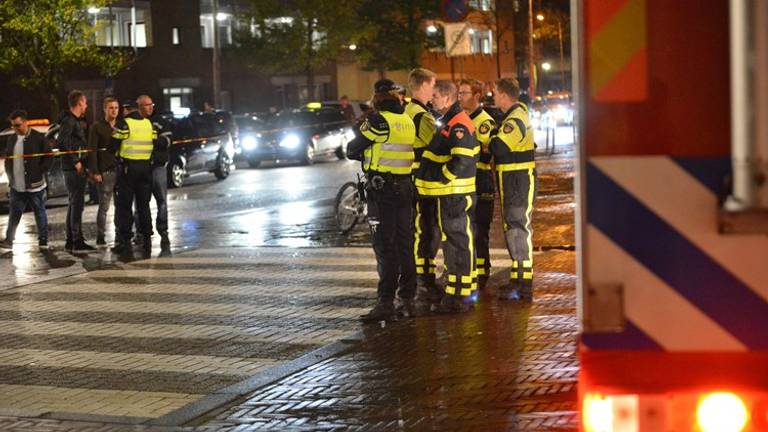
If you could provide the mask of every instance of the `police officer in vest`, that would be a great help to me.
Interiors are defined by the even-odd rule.
[[[151,240],[152,226],[149,206],[152,190],[152,167],[150,161],[155,143],[158,138],[158,133],[150,120],[142,116],[140,112],[132,111],[125,118],[118,122],[112,135],[117,147],[117,156],[120,162],[117,172],[117,178],[115,188],[115,205],[116,243],[112,250],[117,253],[131,253],[131,245],[132,231],[134,219],[132,208],[135,199],[140,230],[144,238],[143,249],[147,255],[151,250]],[[143,105],[153,105],[150,96],[143,95],[136,99]]]
[[[440,243],[440,233],[437,221],[437,200],[433,197],[418,197],[415,203],[415,224],[414,257],[416,264],[418,293],[417,298],[420,308],[429,309],[429,304],[439,302],[442,296],[435,283],[435,276],[436,270],[435,259]],[[423,153],[433,138],[436,131],[435,118],[427,105],[432,98],[436,77],[435,73],[429,70],[417,67],[410,72],[408,85],[411,92],[411,100],[406,106],[405,111],[413,121],[416,129],[416,134],[414,142],[414,173],[418,170]]]
[[[477,280],[471,210],[475,199],[476,165],[480,149],[475,136],[475,128],[471,119],[462,109],[457,100],[457,87],[452,81],[437,81],[432,100],[434,107],[442,113],[441,126],[432,142],[423,154],[419,169],[416,174],[415,183],[419,196],[436,198],[439,227],[441,231],[445,264],[447,275],[443,298],[435,310],[442,313],[464,312],[472,308],[476,298]]]
[[[405,114],[398,92],[402,89],[389,79],[381,79],[374,84],[373,106],[375,110],[361,125],[356,138],[347,145],[349,158],[362,160],[367,180],[368,206],[368,216],[373,238],[373,247],[376,255],[379,278],[377,303],[370,312],[362,317],[364,321],[395,320],[399,311],[401,316],[410,317],[414,316],[413,300],[416,293],[416,274],[413,256],[413,208],[414,190],[411,175],[414,158],[413,144],[415,136],[415,127],[409,116]],[[399,298],[399,309],[394,303],[396,293]]]
[[[532,229],[531,219],[536,191],[535,146],[533,132],[530,126],[528,107],[523,103],[518,101],[519,87],[517,80],[505,78],[497,80],[495,99],[497,106],[505,112],[503,119],[491,142],[491,153],[495,161],[501,197],[502,213],[506,241],[512,262],[512,266],[509,285],[501,288],[498,293],[500,299],[530,302],[533,296],[533,274]]]
[[[480,81],[472,79],[462,79],[459,83],[459,102],[462,108],[470,117],[476,129],[476,136],[481,148],[477,164],[476,187],[476,201],[474,211],[476,255],[476,266],[478,278],[478,288],[483,289],[491,273],[491,266],[489,248],[489,238],[490,228],[493,217],[495,187],[489,147],[491,132],[495,127],[495,123],[493,119],[484,109],[480,102],[482,95],[483,86]]]

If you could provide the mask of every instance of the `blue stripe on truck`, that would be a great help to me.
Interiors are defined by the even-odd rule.
[[[768,343],[768,303],[742,282],[646,207],[590,162],[587,171],[587,215],[588,221],[644,266],[750,349],[767,349]],[[659,195],[658,200],[666,199]]]

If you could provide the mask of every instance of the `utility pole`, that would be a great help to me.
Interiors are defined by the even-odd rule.
[[[560,54],[560,61],[561,83],[561,91],[566,91],[566,83],[564,65],[564,51],[563,44],[562,27],[562,23],[559,17],[557,19],[558,27],[558,31]]]
[[[535,69],[533,49],[533,0],[528,0],[528,19],[529,23],[528,46],[528,51],[529,56],[528,60],[529,66],[529,96],[532,102],[535,95],[535,89],[536,85],[535,80]]]
[[[218,0],[213,0],[212,22],[213,26],[213,42],[212,65],[212,69],[213,105],[216,110],[220,108],[220,90],[221,85],[220,74],[220,44],[218,32],[218,26],[217,22],[218,18]]]

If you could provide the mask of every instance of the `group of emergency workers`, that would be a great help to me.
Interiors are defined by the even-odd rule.
[[[385,78],[375,83],[372,101],[373,111],[361,122],[355,138],[348,146],[348,157],[362,161],[366,182],[369,224],[371,228],[379,278],[377,303],[363,319],[369,321],[392,320],[402,317],[414,317],[428,312],[455,313],[470,311],[477,299],[477,291],[485,286],[491,273],[489,234],[493,217],[495,190],[499,189],[505,238],[512,261],[509,283],[498,288],[499,299],[530,302],[533,296],[532,213],[536,191],[535,146],[527,106],[518,100],[520,87],[515,79],[500,79],[495,84],[495,103],[503,113],[498,122],[482,107],[483,86],[478,80],[437,81],[435,72],[418,67],[409,73],[408,84],[412,98],[405,103],[402,87]],[[436,255],[442,243],[445,270],[440,280],[436,278]]]

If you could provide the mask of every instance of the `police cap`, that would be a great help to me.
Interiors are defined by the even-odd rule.
[[[395,83],[389,79],[379,79],[374,85],[374,91],[376,94],[394,92],[400,92],[403,88]]]

